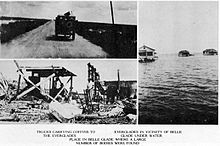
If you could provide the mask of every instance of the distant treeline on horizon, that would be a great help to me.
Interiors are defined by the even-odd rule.
[[[6,16],[2,16],[1,15],[0,20],[50,20],[52,19],[38,18],[33,18],[19,17],[12,17]]]

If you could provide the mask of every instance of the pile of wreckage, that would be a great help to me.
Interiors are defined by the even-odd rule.
[[[0,79],[0,123],[16,122],[23,123],[68,123],[91,124],[135,124],[137,115],[136,102],[136,89],[131,89],[131,86],[127,87],[121,84],[120,79],[116,80],[117,85],[110,84],[105,87],[100,81],[100,77],[95,68],[89,63],[88,66],[88,86],[81,95],[77,92],[73,92],[73,79],[76,75],[63,67],[52,66],[48,67],[29,67],[19,66],[17,62],[15,62],[18,68],[19,77],[17,82],[9,83],[1,73]],[[65,84],[61,78],[66,78]],[[69,90],[66,89],[69,84]],[[22,82],[22,78],[26,83]]]

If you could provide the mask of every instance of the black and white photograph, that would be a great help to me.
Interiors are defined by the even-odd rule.
[[[7,124],[17,123],[28,124],[51,124],[58,123],[81,124],[136,124],[137,110],[136,106],[137,102],[137,72],[135,68],[137,68],[136,60],[119,60],[103,61],[97,60],[36,60],[6,60],[0,62],[0,124]]]
[[[219,105],[219,61],[218,56],[219,48],[219,0],[206,1],[200,0],[181,1],[175,0],[91,0],[45,0],[41,1],[33,0],[0,0],[0,139],[0,145],[7,146],[63,146],[147,146],[220,146]]]
[[[214,125],[218,124],[218,1],[164,1],[162,2],[152,1],[139,2],[139,54],[138,52],[139,68],[139,94],[138,98],[139,104],[139,124],[210,124]]]
[[[1,1],[0,4],[1,36],[0,34],[1,44],[0,58],[137,58],[137,1]]]

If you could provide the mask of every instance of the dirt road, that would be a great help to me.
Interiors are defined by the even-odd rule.
[[[108,54],[102,50],[102,48],[93,44],[87,40],[80,36],[76,34],[76,37],[74,41],[63,41],[55,39],[54,35],[55,23],[54,21],[51,21],[41,26],[16,38],[10,42],[1,45],[1,58],[103,58],[107,57]]]

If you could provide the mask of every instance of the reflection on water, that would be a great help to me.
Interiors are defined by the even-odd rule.
[[[171,55],[161,55],[157,61],[150,63],[139,63],[139,123],[142,124],[217,124],[218,120],[218,56],[203,56],[202,54],[198,54],[194,56],[188,57],[179,57],[173,54]]]

